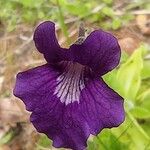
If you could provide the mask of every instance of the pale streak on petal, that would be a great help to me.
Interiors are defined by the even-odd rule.
[[[59,98],[61,102],[66,104],[67,105],[76,101],[79,103],[80,96],[81,90],[85,87],[83,78],[84,74],[85,66],[82,65],[78,63],[70,62],[65,62],[68,63],[63,71],[63,72],[57,79],[57,86],[55,90],[54,95],[55,95]],[[60,64],[60,65],[64,65],[64,62]]]

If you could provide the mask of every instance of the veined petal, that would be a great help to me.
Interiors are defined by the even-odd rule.
[[[24,72],[18,73],[16,78],[17,78],[15,87],[13,93],[14,91],[14,95],[20,98],[25,103],[27,111],[33,111],[36,107],[37,104],[38,106],[40,102],[45,102],[41,100],[45,98],[46,98],[46,93],[52,94],[53,89],[56,87],[56,83],[55,80],[59,73],[51,66],[51,67],[47,64],[40,66],[26,71]],[[52,88],[49,88],[50,87]]]
[[[38,52],[44,53],[42,54],[53,51],[60,48],[60,47],[57,40],[55,33],[55,25],[54,23],[50,21],[46,21],[46,22],[41,23],[36,29],[34,33],[34,35],[33,40],[34,38],[36,48],[40,51]]]
[[[63,61],[54,66],[47,64],[18,74],[16,84],[14,91],[14,95],[22,99],[26,106],[27,110],[31,111],[32,113],[30,120],[38,131],[46,134],[49,138],[53,140],[53,146],[58,147],[70,148],[74,150],[84,150],[87,146],[86,142],[90,134],[96,135],[104,128],[109,128],[117,126],[123,122],[124,118],[123,99],[115,92],[106,85],[102,79],[96,79],[91,73],[90,68],[84,66],[78,63]]]
[[[105,74],[113,69],[119,64],[121,53],[120,47],[117,40],[114,36],[109,33],[102,30],[95,30],[88,36],[82,44],[73,44],[70,48],[73,57],[73,61],[89,66],[94,72],[100,76],[104,75]]]
[[[34,35],[34,39],[36,48],[40,51],[39,52],[43,53],[45,58],[48,63],[54,63],[64,61],[70,61],[77,62],[83,65],[89,66],[95,73],[96,75],[101,76],[105,74],[113,69],[119,64],[121,53],[120,47],[117,40],[114,36],[109,33],[102,30],[96,30],[91,33],[85,40],[82,44],[75,44],[71,45],[69,49],[61,48],[57,40],[55,33],[55,24],[49,21],[48,21],[41,23],[36,29]]]
[[[110,128],[119,126],[124,120],[125,118],[124,108],[123,103],[124,103],[123,98],[119,95],[113,90],[104,82],[102,78],[100,79],[92,78],[94,79],[89,80],[89,82],[85,85],[86,87],[82,92],[80,99],[81,103],[80,104],[80,115],[81,113],[87,122],[90,128],[90,133],[94,135],[96,135],[104,128]]]
[[[60,46],[56,37],[55,30],[55,24],[53,22],[49,21],[44,21],[46,22],[41,23],[36,29],[34,33],[34,37],[33,37],[35,44],[35,45],[37,49],[40,53],[44,54],[44,56],[47,62],[52,63],[58,62],[65,59],[67,60],[68,55],[69,57],[69,52],[65,49],[60,47]]]

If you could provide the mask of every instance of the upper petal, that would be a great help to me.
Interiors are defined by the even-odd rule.
[[[99,75],[103,75],[113,69],[119,64],[121,53],[120,47],[117,40],[114,36],[109,33],[105,32],[102,30],[96,30],[91,33],[85,40],[82,44],[75,44],[71,45],[69,49],[67,49],[61,48],[57,40],[55,33],[55,24],[49,21],[47,21],[42,23],[37,27],[35,31],[34,36],[35,45],[39,51],[39,52],[43,53],[46,60],[51,63],[59,62],[63,60],[67,61],[71,61],[80,63],[80,64],[89,66],[95,73]]]
[[[70,48],[73,58],[72,57],[73,61],[75,61],[81,63],[81,64],[89,66],[93,71],[99,75],[102,75],[110,71],[116,67],[119,64],[121,53],[120,47],[117,40],[114,36],[109,33],[105,32],[102,30],[95,30],[87,37],[83,43],[79,45],[77,44],[73,44]]]
[[[52,63],[61,61],[61,60],[65,59],[67,60],[68,51],[67,53],[66,49],[60,47],[60,46],[56,37],[55,30],[55,24],[53,22],[49,21],[44,21],[46,22],[41,23],[36,29],[34,33],[34,37],[33,37],[35,44],[35,45],[39,52],[40,52],[45,55],[44,56],[47,61],[48,62]]]
[[[60,47],[57,40],[55,33],[55,25],[54,23],[50,21],[46,21],[46,22],[41,23],[36,29],[34,33],[34,35],[33,40],[34,38],[36,48],[40,51],[38,52],[45,53],[61,48]]]

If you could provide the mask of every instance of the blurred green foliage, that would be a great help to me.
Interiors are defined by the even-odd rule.
[[[106,28],[118,29],[119,28],[124,24],[133,19],[133,15],[131,13],[130,15],[130,10],[134,9],[136,7],[145,7],[149,8],[149,6],[146,2],[142,0],[138,0],[133,3],[127,3],[129,4],[124,7],[125,13],[124,13],[120,15],[115,13],[116,11],[113,0],[97,0],[93,1],[87,0],[59,0],[59,4],[58,4],[58,0],[11,0],[3,1],[5,0],[0,0],[0,21],[7,26],[8,31],[11,31],[15,29],[16,25],[23,23],[27,24],[35,24],[37,21],[42,20],[52,20],[56,22],[59,22],[58,17],[60,9],[59,11],[59,6],[60,4],[61,10],[61,11],[65,17],[65,19],[68,19],[76,17],[78,18],[78,20],[84,19],[88,19],[89,22],[97,22],[101,27]]]
[[[145,57],[149,52],[149,48],[146,44],[142,44],[130,57],[124,53],[122,55],[121,65],[116,69],[104,76],[104,80],[106,81],[108,85],[118,92],[125,100],[126,120],[120,127],[112,129],[106,129],[99,134],[99,135],[88,142],[88,150],[93,150],[150,150],[150,59],[145,59]],[[118,29],[133,19],[133,15],[129,12],[135,8],[143,8],[150,9],[150,4],[145,1],[141,0],[137,0],[132,3],[128,3],[124,8],[124,13],[121,15],[116,14],[116,9],[114,6],[114,0],[97,0],[93,1],[89,0],[11,0],[3,1],[5,0],[0,0],[0,22],[5,25],[8,31],[14,30],[18,24],[29,24],[33,25],[37,23],[37,21],[48,20],[52,20],[56,22],[59,22],[63,32],[64,32],[65,36],[68,36],[67,29],[65,23],[65,19],[77,18],[77,20],[87,20],[91,23],[95,23],[99,26],[106,29],[111,29],[115,30]],[[50,147],[51,143],[46,136],[41,136],[37,145],[38,150],[43,148]],[[3,143],[6,143],[7,139],[10,139],[10,134],[4,139]]]
[[[141,45],[138,49],[137,48],[131,56],[127,58],[126,56],[122,55],[122,59],[121,64],[118,69],[115,70],[109,73],[104,76],[105,81],[115,90],[121,95],[123,96],[125,100],[126,120],[118,129],[112,129],[107,133],[111,132],[117,139],[115,140],[117,145],[119,143],[120,148],[118,149],[125,150],[138,150],[136,149],[145,150],[149,150],[150,148],[150,131],[149,133],[150,125],[150,85],[149,87],[150,79],[150,73],[149,68],[150,60],[146,59],[145,57],[149,52],[150,48],[146,45],[142,44]],[[100,139],[105,143],[105,139],[103,139],[103,134],[99,135]],[[146,81],[149,84],[145,84]],[[108,143],[108,149],[110,149]],[[100,143],[100,147],[102,146]],[[113,149],[116,150],[117,148]],[[110,142],[111,144],[111,139]]]

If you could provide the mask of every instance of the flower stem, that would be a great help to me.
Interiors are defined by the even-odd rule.
[[[70,46],[70,41],[68,32],[67,27],[65,24],[65,20],[64,17],[63,12],[60,5],[59,0],[56,0],[58,8],[59,22],[63,32],[66,38],[68,46],[69,44]]]
[[[79,32],[78,37],[80,38],[81,37],[85,37],[85,33],[86,31],[84,27],[84,23],[82,22],[81,21],[79,28]]]
[[[75,43],[75,44],[79,44],[79,45],[83,43],[84,42],[86,29],[84,28],[84,24],[85,23],[81,22],[79,28],[78,38],[76,42]]]

